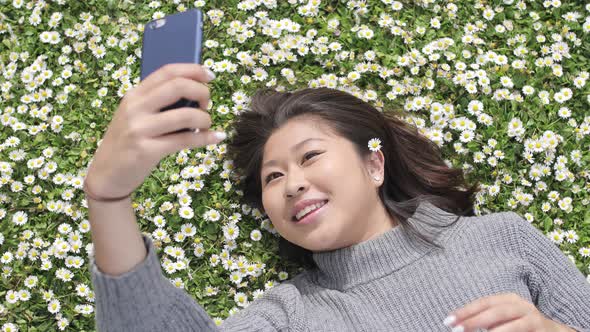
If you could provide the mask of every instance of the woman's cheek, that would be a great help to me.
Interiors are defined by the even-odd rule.
[[[270,217],[273,216],[273,205],[271,201],[269,199],[270,196],[268,194],[269,189],[267,188],[262,196],[262,202],[266,215]]]
[[[317,170],[321,177],[326,177],[324,176],[329,175],[331,177],[336,177],[340,175],[340,169],[339,169],[337,164],[332,162],[330,162],[324,161],[326,162],[319,163],[317,169]]]

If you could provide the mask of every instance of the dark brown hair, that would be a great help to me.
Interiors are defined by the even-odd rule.
[[[406,220],[414,214],[418,205],[423,201],[427,201],[444,210],[458,215],[456,222],[461,215],[473,216],[473,201],[475,193],[480,190],[478,184],[468,187],[464,178],[462,169],[450,168],[443,160],[439,146],[418,132],[417,128],[408,124],[392,112],[381,112],[368,103],[344,91],[327,88],[308,88],[292,92],[279,92],[269,88],[264,88],[257,91],[252,98],[250,108],[242,112],[233,125],[235,131],[228,146],[227,156],[233,160],[236,173],[240,179],[235,185],[243,191],[244,203],[263,211],[260,173],[264,146],[271,134],[291,119],[298,116],[315,116],[341,136],[353,143],[359,157],[366,158],[371,152],[367,145],[370,139],[377,137],[382,140],[382,150],[385,160],[384,181],[378,192],[380,198],[389,214],[393,216],[406,228],[426,242],[441,247],[431,239],[421,234]],[[296,245],[281,237],[279,241],[279,255],[293,262],[301,264],[306,268],[315,266],[311,251]]]

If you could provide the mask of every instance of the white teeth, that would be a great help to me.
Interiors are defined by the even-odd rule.
[[[296,214],[296,219],[299,220],[304,217],[308,213],[321,207],[327,203],[327,201],[322,202],[318,203],[308,206]]]

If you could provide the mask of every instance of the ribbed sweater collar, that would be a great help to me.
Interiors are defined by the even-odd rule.
[[[383,277],[422,257],[435,247],[418,239],[402,226],[398,225],[372,239],[350,246],[330,251],[318,252],[313,252],[313,259],[317,265],[317,282],[323,287],[342,290]],[[428,202],[422,202],[412,216],[407,221],[427,236],[433,236],[440,245],[453,227],[441,228],[440,226],[448,225],[457,219],[457,215],[445,211]]]

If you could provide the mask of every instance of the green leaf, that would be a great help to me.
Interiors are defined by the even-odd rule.
[[[544,231],[547,232],[551,229],[552,225],[552,219],[550,217],[546,216],[543,220]]]
[[[218,229],[213,223],[209,222],[206,227],[206,235],[205,235],[208,239],[213,240],[217,239],[217,235]]]
[[[583,223],[587,225],[590,225],[590,209],[587,209],[584,216],[584,220]]]

